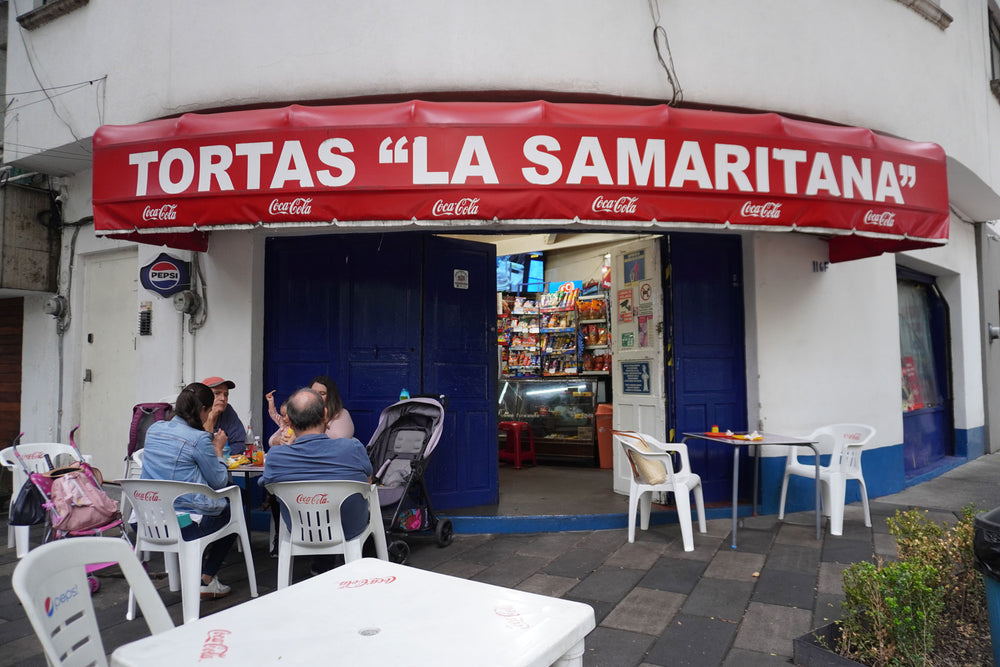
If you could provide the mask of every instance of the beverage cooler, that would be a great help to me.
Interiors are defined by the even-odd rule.
[[[604,379],[581,377],[563,377],[546,379],[500,379],[498,395],[499,399],[498,421],[519,421],[528,423],[534,436],[536,455],[540,461],[595,466],[599,465],[595,417],[597,404],[606,400]]]

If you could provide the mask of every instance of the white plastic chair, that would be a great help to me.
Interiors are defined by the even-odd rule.
[[[87,579],[86,565],[98,563],[117,563],[137,598],[147,625],[153,635],[175,627],[156,589],[125,540],[108,537],[77,537],[43,544],[26,555],[18,564],[12,576],[12,585],[39,640],[50,665],[107,665],[104,648]]]
[[[669,492],[674,494],[684,551],[694,551],[690,498],[690,494],[694,495],[700,533],[706,533],[706,526],[703,493],[700,476],[691,471],[686,443],[662,443],[650,435],[625,431],[613,431],[614,437],[622,446],[631,471],[629,499],[628,538],[630,543],[634,542],[636,509],[640,507],[640,529],[648,530],[653,492]],[[673,459],[674,454],[679,457],[680,466],[675,471]]]
[[[137,553],[153,551],[163,552],[171,591],[181,588],[184,624],[199,619],[202,558],[208,545],[230,534],[237,534],[242,545],[252,598],[258,595],[255,572],[239,488],[231,485],[217,491],[203,484],[176,481],[139,479],[135,480],[118,480],[133,506],[133,517],[137,522],[135,549]],[[212,499],[227,498],[230,504],[230,522],[220,530],[189,542],[183,539],[174,503],[179,496],[195,493]],[[128,619],[134,619],[134,604],[130,596]]]
[[[865,517],[865,525],[870,528],[871,522],[867,490],[862,471],[861,458],[864,447],[874,437],[876,430],[871,426],[860,424],[834,424],[817,428],[806,438],[816,443],[816,448],[821,456],[830,455],[829,464],[820,466],[821,500],[823,514],[830,517],[830,534],[836,536],[842,535],[847,480],[858,480]],[[784,518],[785,504],[790,475],[796,475],[814,480],[816,473],[811,451],[789,446],[782,486],[779,510],[779,520]],[[804,454],[809,454],[809,461],[803,463],[798,460]]]
[[[74,462],[78,460],[76,452],[70,444],[60,443],[26,443],[17,445],[17,451],[31,472],[45,472],[50,469],[45,457],[46,453],[53,466],[58,465],[57,458],[61,455],[69,455]],[[22,486],[30,480],[15,456],[13,446],[0,450],[0,464],[11,470],[13,479],[12,487],[11,508]],[[16,557],[21,558],[30,550],[30,526],[13,526],[8,523],[8,548],[16,547]],[[91,463],[92,457],[85,455],[83,460]]]
[[[296,482],[278,482],[265,485],[288,510],[291,526],[282,519],[279,531],[277,589],[287,587],[291,580],[293,557],[302,555],[343,554],[346,563],[362,558],[362,548],[368,536],[373,534],[378,558],[388,561],[388,551],[376,486],[363,482],[344,480],[300,481]],[[369,504],[369,522],[361,534],[350,540],[344,538],[340,509],[343,502],[353,494],[361,494]]]
[[[122,475],[122,479],[137,479],[141,478],[142,468],[143,449],[141,448],[134,451],[130,456],[126,457],[124,469]],[[119,510],[123,519],[128,520],[129,516],[127,512],[131,507],[127,494],[122,493],[119,502]]]

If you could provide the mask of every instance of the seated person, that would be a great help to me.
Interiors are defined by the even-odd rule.
[[[150,426],[146,434],[141,478],[200,483],[217,490],[226,486],[229,481],[227,468],[222,456],[227,436],[220,430],[213,438],[203,427],[215,400],[213,392],[203,383],[192,383],[185,387],[177,397],[174,417],[168,421],[159,421]],[[178,514],[189,513],[192,523],[182,528],[182,537],[188,541],[216,532],[229,523],[231,510],[227,499],[211,499],[201,494],[191,494],[178,497],[174,507]],[[206,549],[202,569],[201,598],[222,598],[230,592],[230,588],[219,581],[217,574],[237,535],[231,534],[213,543]]]
[[[247,437],[245,429],[235,410],[229,403],[229,391],[235,388],[235,382],[216,376],[204,378],[203,383],[214,393],[214,401],[204,425],[205,430],[214,434],[219,428],[226,433],[230,450],[230,455],[235,456],[244,452]]]
[[[295,437],[292,443],[272,448],[268,453],[263,474],[258,482],[262,485],[285,481],[331,480],[351,480],[370,483],[373,470],[364,445],[355,438],[332,439],[325,434],[327,422],[325,400],[313,389],[299,389],[286,401],[286,413]],[[361,495],[354,495],[345,501],[341,509],[341,518],[345,535],[349,540],[361,533],[368,524],[368,504]],[[283,520],[288,521],[287,508],[281,507]],[[314,561],[314,571],[324,567]]]

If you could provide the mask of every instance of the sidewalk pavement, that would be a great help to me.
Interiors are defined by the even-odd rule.
[[[635,543],[628,543],[625,529],[534,534],[456,535],[452,545],[440,549],[433,540],[412,539],[409,565],[454,576],[584,602],[594,607],[598,627],[586,638],[585,666],[675,665],[743,667],[791,664],[793,638],[840,617],[841,573],[849,564],[877,557],[894,558],[897,550],[884,521],[899,509],[922,508],[936,521],[952,522],[963,507],[972,503],[980,512],[1000,506],[1000,455],[987,455],[902,492],[871,501],[872,528],[865,527],[860,503],[847,506],[842,537],[830,537],[825,520],[822,540],[816,540],[812,511],[789,515],[780,523],[775,515],[742,518],[736,551],[730,547],[731,520],[709,520],[707,534],[695,533],[695,551],[684,553],[677,524],[658,525],[637,533]],[[0,548],[0,665],[45,665],[39,646],[11,588],[10,578],[17,561],[12,549]],[[143,621],[125,622],[127,590],[122,579],[109,570],[100,573],[101,588],[94,598],[106,651],[149,634]],[[233,552],[219,576],[234,589],[227,599],[202,602],[202,616],[248,600],[249,591],[241,557]],[[268,556],[266,534],[254,532],[254,559],[261,596],[275,589],[276,561]],[[168,591],[158,556],[149,569],[176,624],[181,620],[180,594]],[[296,559],[295,582],[308,579],[309,558]],[[268,620],[262,617],[259,629],[266,631]]]

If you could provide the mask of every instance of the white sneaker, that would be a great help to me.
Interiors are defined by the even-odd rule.
[[[224,597],[230,593],[231,589],[230,587],[220,582],[216,575],[208,584],[202,584],[200,588],[201,598],[204,599],[215,599]]]

